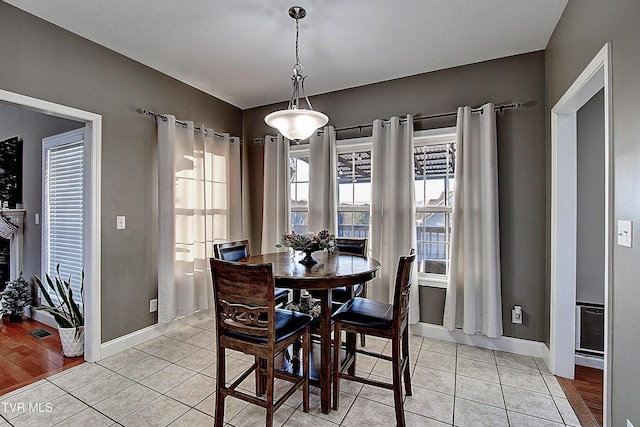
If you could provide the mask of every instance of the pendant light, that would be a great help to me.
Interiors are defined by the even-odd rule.
[[[303,69],[299,59],[299,20],[306,16],[306,10],[299,6],[294,6],[289,9],[288,13],[291,18],[295,19],[296,23],[295,63],[293,68],[291,97],[287,109],[273,112],[267,115],[264,120],[268,125],[277,129],[284,137],[294,141],[298,141],[309,138],[313,134],[316,129],[325,125],[328,121],[328,117],[324,114],[320,112],[314,111],[304,89],[304,81],[307,76],[302,75]],[[307,103],[308,109],[300,108],[300,96],[302,96]]]

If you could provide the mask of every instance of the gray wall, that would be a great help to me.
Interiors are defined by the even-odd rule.
[[[640,226],[640,198],[637,193],[640,180],[640,103],[640,26],[637,21],[640,16],[640,3],[636,0],[614,0],[605,2],[600,0],[570,0],[551,38],[546,51],[547,114],[606,42],[612,41],[613,161],[614,211],[613,220],[628,219]],[[640,345],[640,336],[637,332],[640,316],[638,305],[640,294],[638,279],[640,275],[640,242],[636,231],[633,249],[613,245],[613,285],[610,312],[612,317],[611,384],[612,389],[611,404],[612,426],[625,426],[627,418],[636,426],[640,426],[640,407],[637,400],[640,395],[640,367],[637,356]]]
[[[312,102],[314,108],[327,114],[331,124],[337,127],[370,123],[375,119],[407,114],[424,115],[454,111],[459,106],[467,105],[476,106],[489,102],[498,104],[515,101],[526,103],[526,108],[507,112],[497,119],[498,139],[503,316],[505,335],[542,342],[545,335],[545,191],[544,52],[526,54],[354,88],[313,97]],[[262,198],[262,146],[258,144],[246,144],[249,149],[249,165],[252,172],[251,189],[252,250],[259,250]],[[265,115],[283,104],[247,109],[244,114],[245,126],[245,141],[274,132],[262,121]],[[525,313],[523,325],[512,325],[510,315],[512,305],[521,305]],[[424,122],[429,128],[455,125],[455,120]],[[307,83],[309,89],[313,84],[312,74]],[[339,138],[354,136],[340,133]]]
[[[23,140],[23,204],[26,211],[24,230],[24,256],[23,271],[26,278],[30,278],[34,275],[41,276],[41,224],[35,225],[35,213],[41,213],[42,199],[42,138],[82,127],[85,124],[42,114],[7,104],[0,103],[0,141],[13,136],[20,136]]]
[[[577,206],[576,301],[604,304],[605,250],[605,190],[604,179],[605,175],[604,160],[604,90],[601,90],[577,112]]]
[[[174,114],[179,118],[193,120],[219,131],[242,135],[242,111],[237,108],[89,41],[30,15],[0,1],[0,88],[17,93],[101,114],[103,119],[102,146],[102,230],[101,235],[102,263],[102,342],[107,341],[154,324],[158,317],[148,312],[149,299],[157,297],[156,217],[155,188],[157,180],[155,157],[156,130],[153,120],[136,112],[137,107],[145,107],[154,111]],[[127,230],[116,232],[115,221],[117,215],[126,215]]]

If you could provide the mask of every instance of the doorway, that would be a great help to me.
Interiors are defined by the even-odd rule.
[[[548,363],[553,374],[573,380],[575,373],[575,346],[576,330],[575,326],[577,239],[577,183],[578,179],[577,162],[577,111],[600,91],[604,89],[604,198],[603,202],[604,212],[604,307],[604,375],[603,400],[604,424],[608,425],[608,404],[610,396],[609,355],[611,337],[609,333],[610,317],[609,303],[611,292],[611,238],[612,234],[611,165],[611,77],[610,64],[611,47],[609,42],[600,51],[551,110],[551,268],[550,351]]]
[[[85,187],[84,204],[85,208],[84,253],[85,288],[85,348],[84,359],[89,362],[100,361],[101,332],[101,318],[100,303],[101,285],[100,242],[101,224],[100,187],[101,165],[101,116],[97,114],[3,90],[0,89],[0,101],[19,107],[23,107],[43,114],[50,115],[85,123],[86,135],[84,156],[85,160]]]

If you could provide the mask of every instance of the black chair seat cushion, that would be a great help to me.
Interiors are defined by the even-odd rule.
[[[277,301],[282,298],[288,298],[289,293],[289,289],[277,288],[276,287],[274,292],[276,301]]]
[[[351,297],[350,293],[345,286],[337,287],[332,290],[332,301],[342,303],[347,302]],[[362,294],[363,286],[362,284],[357,284],[354,288],[354,295],[357,296]]]
[[[362,326],[381,329],[390,329],[392,325],[393,315],[393,305],[379,302],[366,298],[355,298],[341,306],[331,317],[334,321],[357,326]]]
[[[276,309],[275,312],[276,317],[275,322],[275,343],[279,342],[288,338],[292,335],[304,329],[313,320],[312,316],[290,310],[286,310]],[[267,344],[267,337],[263,337],[226,330],[225,333],[228,336],[259,344]]]

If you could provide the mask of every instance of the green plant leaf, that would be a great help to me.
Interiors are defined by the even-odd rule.
[[[40,279],[36,276],[33,276],[33,280],[35,281],[38,286],[40,290],[42,295],[49,306],[53,307],[55,305],[54,304],[47,290],[44,286]],[[47,280],[51,280],[50,279],[47,274]]]
[[[36,307],[36,310],[41,311],[47,312],[53,316],[58,326],[65,328],[70,328],[74,327],[70,320],[62,314],[60,312],[57,308],[53,307],[46,306]]]
[[[59,303],[58,305],[55,304],[49,292],[39,278],[35,276],[33,278],[38,285],[48,306],[39,307],[35,309],[51,314],[54,318],[59,327],[67,328],[80,327],[84,326],[84,306],[81,310],[77,303],[73,299],[73,294],[70,276],[68,280],[63,280],[60,276],[60,265],[56,265],[56,274],[53,280],[48,274],[45,274],[48,286],[55,296]],[[81,280],[81,288],[80,290],[82,299],[84,299],[84,271],[82,271]]]

